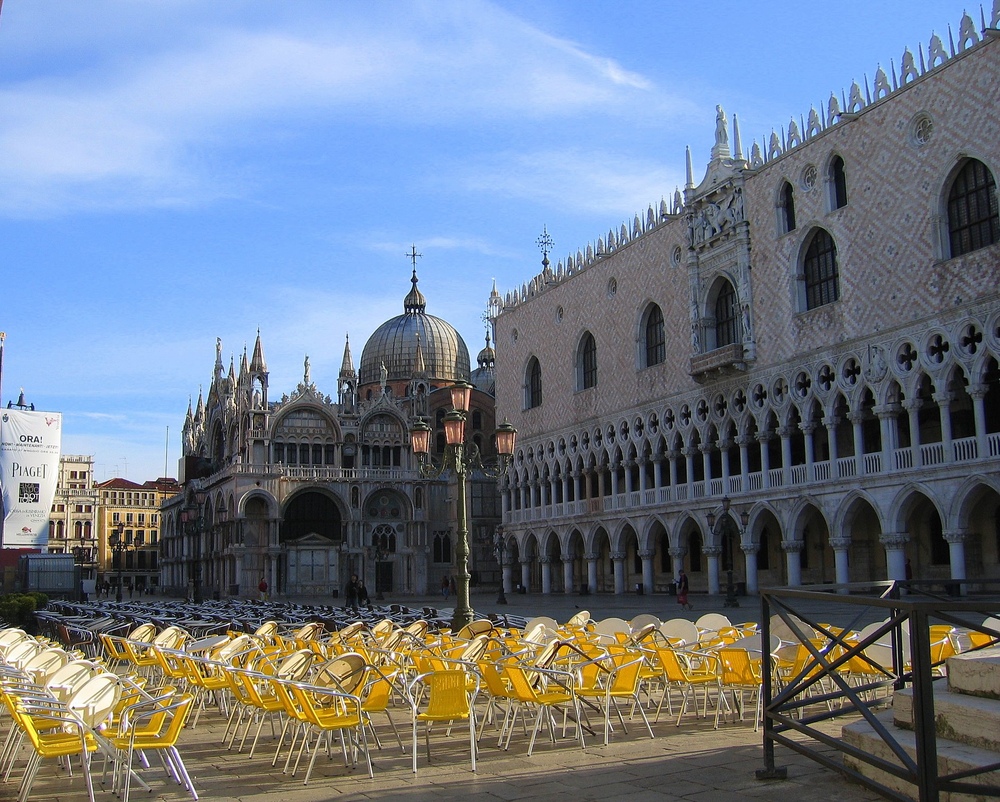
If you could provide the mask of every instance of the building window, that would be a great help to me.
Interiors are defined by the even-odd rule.
[[[645,366],[647,367],[663,363],[665,359],[665,342],[664,321],[662,311],[658,305],[652,304],[647,313],[645,325]]]
[[[791,183],[786,181],[783,186],[780,195],[779,209],[782,228],[782,233],[787,233],[795,230],[796,226],[794,199],[794,191]]]
[[[805,255],[803,270],[806,299],[806,309],[810,310],[838,300],[839,296],[838,282],[839,278],[836,249],[833,239],[827,231],[820,229],[813,235]]]
[[[1000,240],[1000,221],[995,181],[989,169],[981,161],[969,159],[955,178],[949,193],[948,204],[948,216],[951,256],[956,257],[996,243]]]
[[[736,294],[731,284],[726,280],[722,285],[717,296],[715,304],[715,313],[716,347],[720,348],[738,342],[738,316],[736,312]]]
[[[452,552],[450,536],[448,532],[435,532],[433,542],[432,557],[433,563],[451,563],[452,559],[451,552]]]
[[[540,364],[537,358],[532,357],[529,362],[527,374],[525,404],[525,408],[530,409],[540,406],[542,402],[542,381]]]
[[[839,156],[835,156],[830,165],[830,178],[832,195],[831,197],[833,209],[838,209],[847,205],[847,185],[844,160]]]
[[[577,389],[582,390],[593,388],[597,383],[597,353],[595,337],[588,331],[583,337],[578,350],[577,365],[578,378]]]

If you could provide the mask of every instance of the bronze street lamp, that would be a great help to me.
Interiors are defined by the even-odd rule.
[[[116,602],[121,603],[123,598],[122,591],[124,554],[129,551],[136,551],[144,546],[144,534],[140,531],[133,536],[132,532],[124,533],[124,523],[118,523],[115,531],[110,534],[109,544],[117,566],[117,577]]]
[[[709,512],[707,518],[709,527],[720,541],[725,538],[728,553],[726,597],[724,601],[724,607],[739,608],[739,604],[734,581],[734,548],[733,539],[735,534],[741,535],[745,531],[749,521],[749,511],[743,510],[740,514],[742,528],[738,529],[730,514],[731,501],[727,495],[722,499],[723,514],[717,521],[714,512]]]
[[[193,539],[193,568],[190,575],[190,579],[192,586],[192,598],[195,603],[200,603],[202,599],[201,552],[202,552],[201,541],[205,528],[205,520],[203,514],[204,503],[207,495],[204,491],[195,491],[195,506],[182,509],[181,514],[181,520],[187,535]]]
[[[473,620],[474,614],[470,602],[470,576],[468,562],[470,550],[467,525],[466,486],[468,470],[477,470],[492,478],[497,478],[505,472],[514,448],[516,429],[506,421],[498,427],[495,434],[498,458],[495,469],[484,465],[478,447],[473,443],[465,443],[465,426],[472,386],[464,382],[458,382],[450,388],[452,408],[444,417],[446,448],[439,465],[434,464],[429,454],[431,427],[419,418],[410,429],[412,450],[419,457],[419,473],[426,478],[436,478],[453,469],[456,477],[457,558],[456,601],[452,624],[453,631],[459,631]]]

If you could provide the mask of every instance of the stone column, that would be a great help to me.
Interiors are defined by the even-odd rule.
[[[838,457],[837,434],[837,428],[841,420],[838,416],[829,416],[823,419],[823,423],[827,430],[828,447],[831,472],[830,475],[832,479],[838,479],[837,463]]]
[[[702,554],[707,557],[708,563],[708,593],[714,595],[720,594],[720,586],[719,577],[721,548],[715,545],[702,548]]]
[[[973,402],[975,429],[977,444],[977,455],[981,460],[989,454],[986,428],[984,398],[988,391],[987,384],[969,384],[967,391]]]
[[[541,569],[542,595],[550,595],[552,591],[551,572],[551,567],[552,559],[549,555],[544,555],[539,558]]]
[[[954,458],[952,443],[953,435],[950,414],[950,404],[954,397],[953,394],[946,392],[932,394],[932,399],[936,402],[939,408],[942,436],[942,442],[945,462],[953,462]]]
[[[784,426],[779,429],[778,433],[781,440],[782,466],[782,482],[783,486],[788,486],[791,482],[791,468],[792,456],[791,441],[792,429],[788,426]]]
[[[562,477],[563,490],[562,499],[564,504],[568,503],[570,498],[570,487],[571,475],[564,473]]]
[[[513,562],[504,554],[502,565],[502,581],[504,593],[514,593],[513,572]]]
[[[643,589],[645,593],[650,594],[654,592],[655,585],[654,576],[654,564],[655,550],[647,549],[638,551],[642,564]]]
[[[888,580],[906,580],[906,564],[905,547],[910,539],[908,532],[899,532],[897,533],[882,533],[879,538],[886,551]]]
[[[714,447],[709,443],[704,443],[699,446],[703,463],[704,485],[704,491],[706,498],[710,493],[711,481],[712,477],[711,466],[711,453]]]
[[[813,466],[815,459],[813,436],[817,425],[812,421],[807,421],[799,424],[799,428],[803,434],[805,450],[805,457],[807,469],[807,481],[814,481]]]
[[[731,473],[731,469],[729,455],[729,450],[733,444],[729,439],[721,439],[716,444],[720,454],[721,477],[723,481],[723,493],[728,495],[729,485],[729,480]]]
[[[913,464],[918,466],[919,460],[920,432],[918,414],[923,402],[918,398],[903,400],[902,405],[903,409],[907,411],[911,446],[914,452],[913,457]]]
[[[849,566],[849,548],[851,544],[851,537],[831,537],[829,540],[830,545],[834,552],[835,562],[836,580],[837,584],[845,584],[850,581]],[[845,588],[840,588],[837,593],[847,594],[848,590]]]
[[[609,469],[611,480],[611,493],[612,497],[617,497],[620,493],[619,470],[620,464],[616,462],[609,464]]]
[[[663,467],[664,457],[659,454],[653,457],[654,473],[654,490],[663,487]],[[668,478],[669,476],[669,466],[668,468]]]
[[[804,547],[803,541],[799,540],[782,541],[781,547],[785,552],[787,576],[789,586],[801,586],[801,568],[800,553]]]
[[[900,409],[898,404],[888,404],[874,409],[879,420],[882,445],[883,464],[882,471],[887,473],[894,468],[894,453],[898,446],[894,422],[899,413]]]
[[[625,592],[625,562],[627,555],[625,552],[612,552],[611,557],[613,563],[614,581],[614,593],[622,596]]]
[[[598,589],[598,574],[597,565],[600,555],[593,553],[587,553],[584,558],[587,562],[588,586],[590,594],[596,594]]]
[[[856,470],[856,475],[860,476],[864,475],[864,449],[862,425],[865,416],[860,412],[852,412],[847,416],[852,425],[853,439]]]
[[[563,556],[562,566],[563,570],[564,592],[570,595],[573,591],[574,578],[573,571],[575,556],[573,552],[567,551]]]
[[[530,570],[532,561],[531,558],[521,558],[521,585],[526,589],[530,588]]]
[[[771,487],[770,476],[770,456],[768,446],[768,442],[772,435],[768,432],[758,432],[756,436],[759,445],[761,460],[762,482],[762,487],[766,489]]]
[[[572,472],[572,477],[574,489],[573,497],[575,502],[579,502],[583,499],[582,484],[582,473],[579,469]]]
[[[669,468],[668,472],[670,484],[674,488],[678,483],[677,461],[681,455],[679,450],[672,450],[668,452]]]
[[[752,542],[740,544],[745,557],[746,581],[747,594],[755,594],[759,591],[758,580],[758,570],[757,555],[759,548],[759,544]]]
[[[689,498],[692,498],[694,494],[693,492],[694,474],[693,468],[695,455],[698,453],[698,449],[694,447],[685,447],[683,451],[686,463],[686,475],[688,487],[693,489],[689,489]]]
[[[642,495],[648,488],[648,480],[646,468],[648,461],[646,457],[640,456],[635,462],[638,468],[639,484],[639,490]]]
[[[951,578],[957,580],[963,580],[967,578],[966,569],[965,550],[964,545],[968,533],[963,530],[957,530],[942,533],[949,547]],[[960,586],[962,595],[966,595],[966,586],[963,582]]]
[[[683,567],[684,558],[686,554],[686,549],[682,548],[676,548],[672,547],[667,550],[671,558],[671,565],[674,577],[676,577],[680,568]]]
[[[742,491],[745,493],[749,491],[749,465],[748,454],[750,438],[745,435],[741,435],[736,438],[736,442],[740,450],[741,477]]]

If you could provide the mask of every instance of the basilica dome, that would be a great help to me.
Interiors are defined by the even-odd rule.
[[[411,278],[412,288],[404,300],[404,314],[386,321],[371,335],[363,349],[358,376],[359,386],[381,382],[381,365],[385,365],[388,381],[407,381],[420,374],[431,381],[438,380],[445,381],[470,380],[470,360],[467,346],[455,328],[442,319],[426,314],[426,299],[417,287],[418,280],[415,269]]]

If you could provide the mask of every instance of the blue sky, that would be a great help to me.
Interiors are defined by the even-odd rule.
[[[544,224],[555,242],[553,262],[607,233],[683,184],[685,145],[691,146],[699,179],[713,142],[716,103],[739,116],[745,148],[866,77],[938,34],[957,29],[964,6],[923,0],[831,3],[518,0],[211,2],[203,0],[4,0],[0,22],[0,329],[7,333],[1,403],[16,398],[20,386],[37,408],[64,412],[64,453],[94,455],[98,480],[121,476],[141,482],[176,470],[181,427],[189,398],[210,381],[217,336],[228,364],[261,329],[274,398],[295,388],[308,353],[314,382],[333,395],[347,332],[357,364],[367,336],[384,320],[402,312],[412,242],[423,255],[417,266],[430,313],[451,321],[476,355],[484,338],[481,316],[494,278],[504,292],[539,270],[537,239]]]

